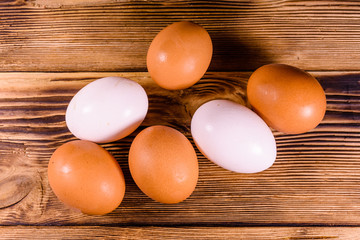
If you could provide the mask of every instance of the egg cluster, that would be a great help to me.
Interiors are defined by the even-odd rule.
[[[254,173],[262,171],[272,166],[276,158],[276,143],[271,128],[285,133],[294,134],[303,133],[316,127],[323,119],[326,109],[326,100],[324,91],[316,79],[300,69],[285,64],[269,64],[259,68],[250,76],[247,87],[247,97],[252,109],[226,99],[217,99],[206,102],[195,111],[191,121],[191,134],[196,145],[200,152],[211,161],[228,170],[240,173]],[[49,182],[55,194],[62,202],[87,214],[106,214],[118,207],[125,195],[125,181],[121,168],[113,156],[98,144],[116,141],[127,136],[140,126],[148,112],[148,97],[141,85],[129,79],[118,77],[106,77],[92,82],[80,90],[71,100],[66,111],[66,123],[71,133],[80,139],[65,143],[54,152],[49,162],[48,169]],[[196,187],[199,172],[197,155],[190,141],[180,132],[170,127],[157,125],[146,128],[136,135],[130,147],[128,157],[130,173],[138,187],[150,198],[163,203],[177,203],[189,197]],[[147,56],[147,67],[151,77],[160,87],[170,90],[176,90],[190,87],[200,80],[207,70],[211,61],[213,49],[210,36],[204,28],[192,22],[178,22],[170,25],[158,33],[150,45]],[[119,103],[116,108],[110,107],[115,104]]]

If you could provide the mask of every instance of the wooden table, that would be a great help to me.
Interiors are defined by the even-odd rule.
[[[99,0],[0,0],[0,239],[43,239],[270,239],[360,239],[360,2],[356,1],[257,0],[253,1],[142,1]],[[278,149],[277,161],[269,170],[255,174],[236,174],[215,166],[198,152],[200,172],[198,184],[192,196],[183,202],[173,205],[160,204],[146,197],[137,187],[131,178],[127,162],[128,149],[132,140],[139,130],[118,142],[101,145],[114,155],[123,169],[127,183],[125,197],[119,208],[106,216],[89,216],[64,206],[56,197],[48,184],[47,173],[48,160],[55,149],[63,143],[76,138],[67,129],[64,116],[68,102],[81,87],[94,80],[106,76],[124,76],[139,82],[149,94],[150,110],[140,129],[155,124],[164,124],[180,130],[193,142],[190,133],[191,115],[200,104],[208,100],[221,97],[246,100],[245,91],[248,76],[258,67],[268,63],[284,63],[299,67],[314,75],[324,88],[327,98],[327,113],[318,128],[303,134],[289,135],[274,131]],[[180,91],[170,91],[159,88],[150,78],[146,68],[146,52],[153,38],[165,26],[180,20],[194,21],[207,29],[213,40],[214,54],[209,70],[200,82],[191,88]]]

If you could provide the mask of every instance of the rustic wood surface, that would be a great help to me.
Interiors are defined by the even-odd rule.
[[[77,239],[147,239],[284,239],[360,239],[360,93],[360,1],[176,1],[60,0],[1,0],[0,5],[0,238]],[[132,140],[141,129],[156,124],[172,126],[185,134],[191,141],[190,124],[192,114],[203,103],[211,99],[226,98],[247,105],[245,93],[247,80],[253,70],[264,64],[273,62],[284,63],[302,68],[315,76],[324,88],[327,98],[327,111],[324,119],[316,129],[303,134],[289,135],[273,131],[277,142],[278,154],[275,164],[268,170],[255,174],[234,174],[211,163],[198,152],[200,171],[199,182],[191,197],[179,204],[165,205],[152,201],[139,190],[131,178],[127,163],[128,150]],[[67,105],[74,94],[87,83],[104,76],[124,76],[139,82],[149,95],[149,113],[140,128],[129,136],[116,142],[102,145],[116,157],[124,172],[127,184],[125,197],[119,208],[106,216],[89,216],[63,205],[52,192],[47,179],[47,165],[52,152],[63,143],[76,138],[66,128],[64,115]],[[169,24],[181,20],[191,20],[203,25],[209,32],[214,42],[214,55],[209,70],[200,82],[187,90],[171,91],[162,89],[153,82],[146,71],[146,51],[156,33]]]
[[[0,0],[1,43],[0,50],[2,56],[0,60],[0,71],[134,71],[146,71],[145,56],[151,40],[162,28],[175,21],[190,20],[199,23],[209,31],[214,43],[214,55],[210,70],[216,71],[251,70],[263,64],[271,62],[282,62],[294,65],[307,70],[360,70],[360,33],[359,29],[360,5],[359,1],[337,1],[333,0],[313,1],[309,0],[297,1],[284,0],[230,1],[180,1],[82,0]]]
[[[262,240],[266,239],[281,240],[328,239],[338,239],[351,240],[358,239],[360,232],[360,228],[356,227],[335,227],[331,228],[325,227],[185,227],[181,228],[175,227],[87,227],[71,227],[67,226],[57,227],[0,227],[0,239],[27,239],[28,236],[36,236],[36,239],[44,239],[48,240],[57,239],[71,240],[78,239],[84,240],[109,239],[177,239],[193,240],[202,239],[214,239],[247,240]]]

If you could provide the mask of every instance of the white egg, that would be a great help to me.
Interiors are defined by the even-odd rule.
[[[143,121],[148,111],[148,97],[143,87],[134,81],[120,77],[106,77],[93,81],[84,87],[73,97],[68,106],[66,113],[66,122],[67,126],[74,136],[80,139],[101,143],[116,141],[132,133]]]
[[[212,100],[199,107],[194,114],[191,123],[191,133],[196,145],[203,155],[216,164],[228,170],[240,173],[254,173],[262,171],[272,166],[276,158],[276,143],[273,135],[270,129],[262,119],[250,109],[237,103],[227,100]]]

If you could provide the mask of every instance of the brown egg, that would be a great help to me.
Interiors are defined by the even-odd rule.
[[[186,137],[178,131],[172,128],[164,126],[151,126],[140,132],[135,138],[130,148],[129,155],[129,166],[132,177],[137,185],[146,195],[155,200],[162,203],[177,203],[184,200],[189,197],[194,190],[196,186],[198,178],[198,162],[196,153],[192,145]]]
[[[94,215],[100,215],[108,213],[117,208],[122,201],[125,191],[125,180],[121,168],[113,156],[103,148],[93,142],[82,140],[76,140],[64,144],[55,151],[50,159],[48,166],[48,177],[50,185],[55,194],[61,201],[70,206],[79,209],[84,213]]]
[[[300,69],[292,66],[281,64],[269,64],[259,68],[250,76],[247,87],[247,95],[249,102],[253,108],[263,119],[269,126],[281,132],[292,134],[297,134],[306,132],[316,127],[322,120],[325,114],[326,108],[326,99],[324,91],[320,84],[314,77]]]
[[[183,21],[185,22],[177,22],[170,25],[159,32],[153,40],[148,50],[147,57],[147,68],[153,80],[161,87],[169,90],[184,89],[193,85],[200,80],[207,70],[211,61],[213,48],[211,39],[208,33],[203,27],[191,22]]]

